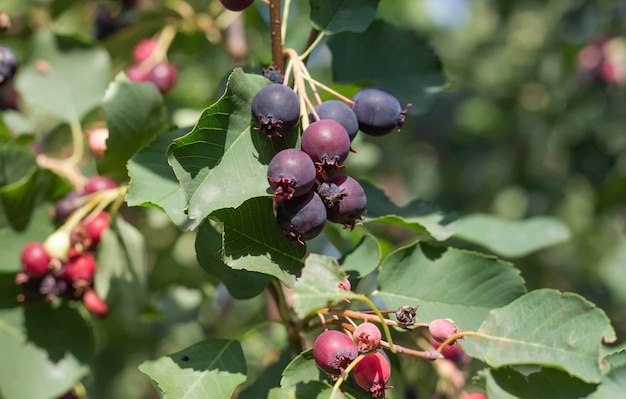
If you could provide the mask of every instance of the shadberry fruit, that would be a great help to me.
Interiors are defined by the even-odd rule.
[[[314,342],[312,352],[316,363],[318,367],[327,373],[333,375],[340,375],[347,367],[358,355],[358,351],[356,346],[352,339],[347,335],[337,330],[328,330],[321,333]]]
[[[70,257],[66,263],[61,274],[64,278],[70,281],[75,282],[83,280],[91,282],[96,269],[96,261],[93,255],[88,252],[82,252]]]
[[[102,235],[104,231],[108,229],[110,222],[110,213],[103,211],[99,213],[93,218],[89,220],[85,225],[86,231],[89,236],[91,240],[92,245],[98,244]]]
[[[50,234],[43,244],[44,248],[48,255],[52,258],[56,258],[64,260],[67,259],[68,254],[71,244],[70,234],[60,230]]]
[[[137,43],[133,51],[133,60],[135,64],[139,64],[149,58],[152,53],[153,53],[157,46],[157,40],[151,38],[147,38],[149,39],[144,39]]]
[[[88,289],[84,294],[82,299],[88,311],[92,314],[97,317],[103,317],[107,315],[109,311],[108,305],[97,293],[94,289]]]
[[[371,393],[372,397],[384,396],[384,391],[390,387],[386,385],[389,380],[391,372],[391,367],[389,361],[385,355],[379,351],[367,355],[359,362],[355,365],[353,374],[355,382],[363,389]]]
[[[354,103],[352,109],[356,116],[359,124],[359,129],[364,133],[374,136],[380,136],[385,135],[402,126],[405,119],[406,111],[403,111],[399,102],[395,96],[387,90],[377,87],[368,87],[357,92],[353,98]]]
[[[76,191],[72,190],[62,198],[57,201],[55,205],[54,212],[54,216],[57,220],[61,220],[65,219],[78,208],[80,204],[80,199],[85,195]]]
[[[107,147],[106,141],[107,141],[109,134],[109,129],[102,127],[97,127],[87,131],[86,134],[88,142],[89,147],[92,153],[98,158],[102,158]]]
[[[380,343],[382,337],[380,329],[374,324],[366,321],[356,327],[353,333],[354,338],[357,343],[357,347],[360,352],[365,352],[370,351],[378,347]]]
[[[155,84],[158,89],[161,93],[166,93],[172,88],[175,83],[177,79],[178,73],[177,68],[173,64],[166,62],[161,62],[155,66],[148,72],[147,76],[147,80]]]
[[[429,331],[433,339],[439,342],[443,342],[458,332],[458,330],[455,324],[452,320],[448,319],[435,319],[429,323]]]
[[[358,181],[349,176],[341,175],[336,175],[327,183],[330,188],[327,192],[334,193],[323,198],[327,209],[327,216],[329,221],[342,224],[347,228],[353,228],[361,220],[367,205],[367,198],[364,190]],[[320,188],[325,187],[323,183]]]
[[[322,119],[311,124],[303,131],[301,138],[301,149],[308,154],[315,163],[319,172],[323,175],[332,175],[336,170],[345,167],[341,164],[347,157],[350,151],[350,139],[346,130],[339,122],[329,119]]]
[[[340,123],[345,129],[349,136],[351,141],[353,140],[357,133],[359,128],[359,124],[356,116],[352,109],[344,102],[336,100],[328,100],[315,107],[315,110],[320,120],[327,119],[331,119]],[[315,116],[312,112],[310,115],[311,120],[316,120]]]
[[[448,345],[441,350],[441,354],[447,359],[452,361],[458,364],[465,364],[469,363],[471,359],[465,352],[462,348],[460,344],[454,343],[453,345]],[[437,349],[442,344],[431,338],[430,343]]]
[[[318,194],[312,191],[308,191],[304,195],[287,200],[283,200],[277,205],[276,214],[277,221],[284,234],[289,237],[302,244],[304,240],[312,239],[321,233],[326,221],[327,215],[325,206]]]
[[[46,251],[42,243],[38,242],[31,242],[24,246],[21,253],[21,258],[22,270],[32,277],[42,277],[49,273],[49,267],[50,257]]]
[[[251,5],[254,1],[255,0],[220,0],[224,7],[225,8],[232,11],[241,11],[245,9]]]
[[[15,74],[17,70],[18,64],[18,60],[16,55],[10,47],[4,46],[0,46],[0,87],[12,79]]]
[[[287,199],[300,196],[310,191],[314,184],[316,175],[315,166],[308,155],[304,152],[296,149],[289,148],[279,152],[273,157],[268,166],[267,178],[272,187],[275,189],[274,194],[278,196],[282,196]]]
[[[279,84],[273,84],[262,88],[253,98],[251,105],[252,118],[255,125],[255,130],[259,130],[271,137],[276,136],[280,137],[291,132],[298,122],[300,114],[300,104],[298,96],[290,87]]]
[[[125,73],[130,81],[135,82],[147,82],[149,78],[148,75],[148,71],[145,71],[140,65],[132,65],[125,69]]]
[[[471,392],[461,396],[461,399],[487,399],[487,398],[486,394],[479,392]]]
[[[272,82],[272,83],[277,84],[283,84],[284,79],[284,75],[276,70],[273,66],[271,66],[262,70],[262,73],[264,77]]]
[[[90,177],[85,185],[85,194],[91,194],[100,191],[116,188],[117,184],[111,179],[105,176],[94,176]]]

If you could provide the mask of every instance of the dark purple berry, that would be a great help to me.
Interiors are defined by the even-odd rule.
[[[255,0],[220,0],[224,7],[225,8],[232,11],[241,11],[245,9],[251,5],[254,1]]]
[[[16,72],[18,67],[18,60],[16,55],[10,47],[4,46],[0,46],[0,86],[2,86],[12,79]]]
[[[32,277],[42,277],[49,273],[49,269],[50,257],[41,242],[31,242],[24,246],[21,253],[21,258],[22,270]]]
[[[268,135],[268,137],[276,136],[280,137],[291,132],[298,122],[300,114],[300,102],[297,94],[288,86],[277,84],[273,84],[262,88],[253,98],[251,106],[252,118],[255,125],[255,130],[259,130]]]
[[[334,174],[339,169],[343,168],[342,162],[346,159],[350,151],[350,139],[345,129],[339,122],[329,119],[322,119],[311,124],[305,129],[301,137],[301,149],[308,154],[315,163],[318,171],[324,176]]]
[[[272,83],[277,84],[283,84],[284,79],[284,75],[276,70],[273,66],[271,66],[264,69],[263,69],[262,73],[264,77],[272,82]]]
[[[353,140],[357,133],[359,128],[359,123],[352,109],[344,102],[336,100],[328,100],[315,107],[315,110],[320,119],[331,119],[340,123],[345,129],[349,136],[351,141]],[[310,115],[311,120],[317,120],[312,112]]]
[[[327,216],[330,221],[343,224],[347,228],[354,228],[358,220],[361,220],[366,208],[367,202],[366,195],[361,185],[356,180],[349,176],[341,175],[335,175],[328,183],[331,193],[340,193],[333,196],[330,201],[326,196],[324,201],[327,206]]]
[[[104,176],[92,176],[87,182],[85,186],[85,194],[89,194],[104,190],[116,188],[117,184],[109,178]]]
[[[82,204],[81,199],[85,194],[72,190],[62,198],[56,202],[54,212],[54,217],[58,220],[62,220],[66,219],[70,215]]]
[[[287,200],[282,200],[278,205],[276,211],[277,222],[285,235],[302,244],[304,240],[308,240],[314,238],[322,232],[327,216],[326,209],[321,199],[318,194],[312,191],[308,191],[304,195]]]
[[[388,134],[395,129],[399,129],[404,123],[406,111],[403,111],[399,102],[393,94],[383,88],[375,87],[369,87],[360,90],[355,95],[353,99],[354,103],[352,108],[357,118],[359,125],[359,129],[364,133],[374,136],[380,136]]]
[[[358,351],[356,346],[352,339],[347,335],[337,330],[328,330],[321,333],[314,342],[312,351],[317,366],[329,374],[334,375],[340,375],[358,355]]]
[[[269,163],[267,177],[269,182],[275,190],[274,193],[277,196],[282,196],[286,199],[300,196],[311,190],[315,182],[316,173],[315,166],[308,155],[302,151],[290,148],[281,151],[276,154]]]
[[[386,385],[389,380],[391,372],[391,367],[388,359],[382,352],[378,351],[367,355],[359,362],[355,365],[353,374],[355,382],[363,389],[371,393],[372,397],[384,396],[384,391],[390,387]]]
[[[46,296],[49,300],[53,300],[57,297],[66,292],[68,288],[68,282],[52,274],[47,274],[42,280],[39,286],[39,294]]]

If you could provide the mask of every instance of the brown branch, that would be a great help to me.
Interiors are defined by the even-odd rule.
[[[281,26],[282,22],[281,15],[281,0],[269,0],[271,36],[272,62],[275,69],[281,73],[284,71],[284,63],[285,61],[283,53],[283,44],[281,36]]]
[[[312,28],[309,34],[306,45],[305,46],[303,51],[306,51],[315,41],[319,35],[320,31],[314,28]],[[308,58],[308,54],[306,57],[302,59],[302,62],[306,65]]]

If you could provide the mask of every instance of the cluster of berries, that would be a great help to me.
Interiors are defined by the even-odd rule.
[[[352,229],[363,217],[367,203],[365,191],[358,181],[338,172],[345,167],[343,163],[352,150],[351,143],[359,131],[374,136],[381,136],[401,127],[404,122],[406,110],[402,110],[399,102],[393,94],[381,88],[369,87],[357,92],[350,106],[340,100],[329,100],[322,102],[311,111],[309,117],[313,122],[301,132],[300,149],[289,148],[278,152],[269,163],[267,178],[274,192],[277,221],[284,234],[300,243],[315,237],[321,233],[327,220]],[[275,84],[263,87],[252,99],[251,107],[254,129],[266,134],[270,139],[290,134],[298,124],[301,111],[300,100],[295,91],[286,85],[280,84],[283,79],[270,69],[268,76]]]
[[[108,314],[108,305],[97,293],[93,285],[93,279],[97,266],[95,252],[103,232],[109,228],[110,214],[104,210],[96,213],[91,213],[74,226],[69,233],[61,228],[51,235],[43,242],[30,242],[23,247],[21,254],[21,268],[16,277],[16,283],[22,286],[24,292],[20,295],[19,300],[35,300],[42,297],[52,302],[62,297],[71,300],[82,300],[89,311],[96,316],[102,317]],[[116,183],[106,177],[96,176],[88,179],[83,192],[73,190],[56,203],[54,211],[55,221],[62,222],[68,219],[84,202],[89,196],[101,191],[117,188]]]
[[[157,49],[158,41],[152,37],[138,42],[133,51],[133,64],[124,71],[130,80],[136,82],[152,82],[159,90],[163,94],[169,91],[175,85],[178,75],[178,69],[172,64],[163,60],[154,61],[150,58]]]
[[[387,384],[391,374],[391,366],[388,358],[382,349],[378,348],[381,338],[381,333],[377,326],[369,322],[364,322],[356,327],[351,337],[344,333],[337,330],[326,330],[319,335],[314,342],[312,351],[314,359],[318,367],[325,372],[332,378],[338,378],[357,357],[361,353],[366,354],[354,367],[351,372],[352,380],[360,387],[370,393],[373,397],[384,396],[385,390],[391,388]]]

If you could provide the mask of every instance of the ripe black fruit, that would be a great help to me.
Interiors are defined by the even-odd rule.
[[[291,132],[298,122],[300,114],[300,104],[298,96],[290,87],[278,84],[273,84],[262,88],[254,97],[251,104],[252,118],[257,130],[259,130],[270,136],[276,136],[280,137]]]
[[[315,182],[316,173],[315,166],[310,158],[305,152],[295,149],[290,148],[281,151],[276,154],[269,163],[267,177],[269,182],[275,190],[274,193],[277,196],[282,196],[287,199],[300,196],[311,190]]]
[[[353,228],[362,217],[367,205],[367,200],[366,195],[361,185],[356,180],[349,176],[341,175],[335,175],[329,182],[321,184],[319,190],[327,207],[327,216],[329,221],[342,224],[347,228]],[[331,195],[323,195],[328,191]]]
[[[350,140],[348,134],[345,129],[339,122],[329,119],[322,119],[311,124],[304,131],[301,138],[301,149],[308,154],[315,163],[319,172],[323,174],[332,174],[338,169],[343,168],[342,163],[347,157],[350,151]]]
[[[234,11],[241,11],[245,9],[251,5],[254,1],[255,0],[220,0],[224,7],[229,10]]]
[[[16,55],[13,50],[6,46],[0,46],[0,87],[12,79],[15,74],[17,70],[18,64],[18,60]]]
[[[345,129],[349,136],[351,141],[353,140],[357,133],[359,128],[359,124],[357,118],[352,109],[344,102],[336,100],[328,100],[315,107],[315,110],[319,117],[319,119],[331,119],[340,123]],[[316,120],[314,115],[312,112],[310,115],[311,120]]]
[[[303,195],[287,200],[283,200],[278,204],[276,212],[277,221],[284,234],[289,237],[302,244],[304,240],[308,240],[314,238],[322,232],[327,216],[326,209],[319,195],[313,191],[309,191]]]
[[[354,104],[352,109],[356,116],[359,124],[359,129],[365,133],[374,136],[380,136],[385,135],[402,126],[404,122],[406,112],[402,110],[400,103],[394,95],[385,89],[377,87],[368,87],[357,92],[353,98]]]

